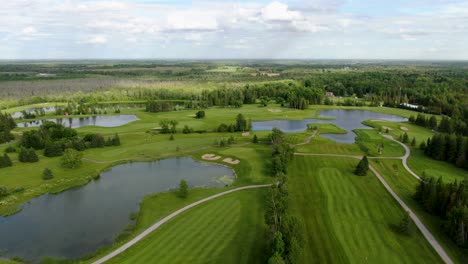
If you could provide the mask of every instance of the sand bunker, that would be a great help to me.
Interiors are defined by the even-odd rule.
[[[223,162],[230,163],[228,164],[233,164],[235,165],[240,163],[240,162],[239,160],[235,160],[230,158],[227,158],[223,159]]]
[[[244,137],[250,136],[250,132],[243,132],[242,135]]]
[[[402,126],[399,128],[404,131],[408,131],[410,130],[406,127]]]
[[[221,156],[217,156],[214,154],[204,154],[203,156],[202,154],[202,159],[207,160],[217,160],[221,158]]]
[[[392,131],[393,129],[389,127],[383,126],[381,127],[385,130]]]
[[[282,110],[278,109],[268,109],[269,112],[275,113],[282,112]]]

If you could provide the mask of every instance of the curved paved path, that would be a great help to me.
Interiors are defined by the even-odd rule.
[[[405,211],[408,211],[410,216],[418,228],[427,240],[435,250],[444,262],[448,264],[453,264],[451,259],[429,230],[423,224],[418,217],[392,189],[385,180],[380,174],[373,166],[369,164],[369,168],[392,196],[400,205]],[[363,156],[343,155],[324,154],[302,153],[294,153],[295,155],[308,156],[314,156],[337,157],[346,157],[350,158],[361,159]],[[407,153],[401,158],[406,169],[407,167],[406,160],[409,155],[409,148],[403,144]],[[420,179],[416,174],[412,173],[416,178]],[[393,138],[386,137],[395,141]]]
[[[180,214],[196,206],[206,202],[220,197],[231,193],[243,190],[257,188],[261,188],[270,187],[272,184],[266,184],[264,185],[257,185],[247,186],[241,187],[223,192],[203,199],[188,205],[174,212],[160,220],[134,238],[112,252],[96,261],[92,264],[99,264],[103,263],[120,254],[141,240],[147,236],[152,232],[157,229],[165,223]]]
[[[383,135],[384,137],[393,141],[401,145],[405,150],[405,155],[401,157],[403,164],[404,168],[414,177],[421,181],[421,178],[415,173],[411,170],[407,164],[407,160],[410,155],[410,148],[406,145],[399,141],[395,139],[390,135]]]

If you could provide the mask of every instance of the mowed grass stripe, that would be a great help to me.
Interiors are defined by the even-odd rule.
[[[303,263],[427,263],[442,263],[439,258],[413,224],[411,235],[404,235],[396,232],[394,227],[398,224],[403,215],[403,211],[373,175],[361,177],[352,174],[358,160],[347,158],[295,156],[289,170],[290,200],[292,211],[302,220],[307,228]]]
[[[249,248],[264,248],[264,239],[265,231],[262,206],[258,203],[262,201],[261,197],[266,190],[246,190],[228,195],[201,205],[177,217],[122,254],[113,259],[108,263],[243,263],[260,262],[264,260],[262,255],[257,252],[252,252],[257,255],[248,257],[229,254],[225,254],[229,250],[235,252],[249,252]],[[251,217],[241,218],[244,213],[248,213]]]
[[[191,253],[201,246],[202,242],[195,245],[189,242],[204,235],[204,230],[196,228],[201,225],[203,221],[207,221],[205,224],[212,226],[215,220],[216,215],[211,215],[211,218],[206,219],[200,215],[199,211],[195,211],[195,221],[191,221],[183,218],[179,226],[184,226],[186,229],[181,229],[176,226],[171,226],[169,236],[165,237],[158,244],[156,241],[152,241],[153,250],[155,249],[162,250],[165,248],[170,248],[176,252],[182,252],[188,248],[192,249],[187,252]],[[186,255],[182,256],[182,254],[172,256],[168,254],[163,254],[156,260],[160,263],[178,262],[181,257],[190,259],[192,255]],[[225,215],[227,206],[223,208],[220,204],[215,204],[213,207],[211,212],[215,212],[220,215]],[[146,262],[150,261],[153,256],[150,254],[146,254],[146,257],[143,257],[143,261]],[[181,241],[175,238],[185,235],[185,239]],[[186,232],[189,230],[195,230],[195,232]]]

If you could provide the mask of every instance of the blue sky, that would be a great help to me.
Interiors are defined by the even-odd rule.
[[[88,0],[4,0],[0,9],[0,59],[72,59],[95,58],[101,59],[114,58],[128,59],[149,58],[159,59],[178,58],[203,59],[236,58],[250,58],[347,59],[427,59],[468,60],[468,0],[394,0],[390,1],[370,0],[333,0],[233,1],[139,0],[135,1],[119,0],[92,1]]]

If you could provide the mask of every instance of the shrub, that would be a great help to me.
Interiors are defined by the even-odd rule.
[[[12,162],[8,155],[6,154],[8,153],[4,153],[3,157],[0,156],[0,168],[3,168],[12,166]]]
[[[22,147],[19,154],[19,161],[22,162],[38,162],[39,160],[39,159],[33,148],[26,148]]]
[[[205,116],[205,111],[198,111],[196,114],[196,118],[199,119],[206,117]]]
[[[16,148],[12,146],[10,146],[5,149],[5,153],[15,153],[16,152]]]
[[[42,179],[44,180],[48,180],[53,179],[54,175],[53,177],[53,173],[49,168],[45,168],[42,174]]]

